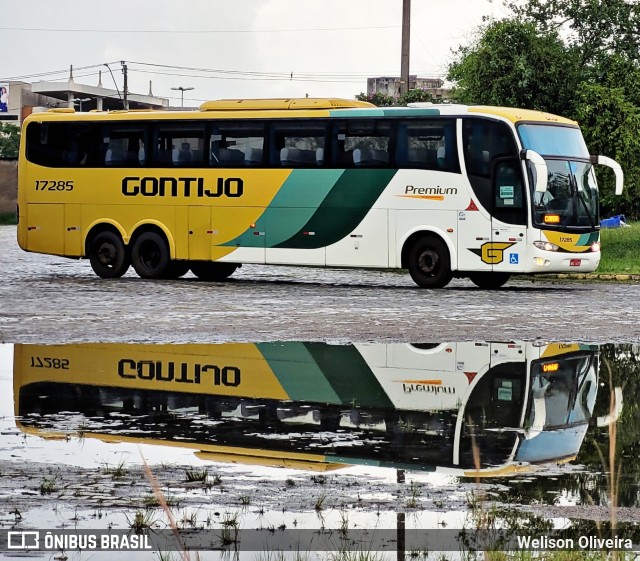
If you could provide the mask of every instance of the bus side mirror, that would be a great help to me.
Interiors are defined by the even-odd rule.
[[[591,156],[591,163],[595,165],[603,165],[609,167],[614,171],[616,180],[615,191],[615,195],[621,195],[623,191],[623,187],[624,175],[623,171],[620,165],[614,160],[608,157],[598,155],[600,156]]]
[[[540,193],[545,193],[547,190],[547,185],[548,169],[545,160],[536,152],[532,150],[522,150],[520,154],[521,158],[531,163],[535,170],[535,192]]]

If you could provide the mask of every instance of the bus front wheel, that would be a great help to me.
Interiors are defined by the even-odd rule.
[[[441,288],[447,285],[451,280],[453,276],[451,269],[449,250],[441,239],[432,236],[420,238],[414,243],[409,252],[408,259],[408,266],[410,274],[414,282],[419,286],[423,288]]]
[[[497,289],[503,286],[510,278],[510,273],[482,272],[469,274],[469,279],[478,287],[482,289]]]
[[[209,281],[223,281],[233,274],[238,267],[238,265],[233,263],[219,262],[205,262],[207,261],[197,262],[195,261],[191,263],[191,270],[195,276],[202,280]]]
[[[134,241],[131,253],[131,261],[136,272],[141,278],[150,279],[158,279],[163,278],[170,265],[170,254],[168,245],[164,237],[157,233],[149,231],[141,234]]]
[[[89,251],[89,257],[91,266],[94,272],[101,278],[118,278],[124,275],[130,266],[130,260],[128,252],[121,237],[113,231],[103,231],[94,236],[90,244]]]

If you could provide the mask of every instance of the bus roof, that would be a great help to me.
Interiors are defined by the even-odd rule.
[[[575,121],[545,112],[526,109],[492,106],[471,106],[456,104],[415,103],[405,107],[379,107],[364,101],[334,98],[290,98],[288,99],[227,99],[203,102],[198,111],[159,111],[155,110],[139,111],[123,111],[77,113],[71,108],[55,109],[31,115],[28,120],[114,120],[181,119],[185,120],[207,118],[213,114],[219,118],[243,118],[256,117],[277,118],[350,117],[402,117],[435,116],[460,116],[466,114],[482,115],[503,118],[513,123],[532,122],[578,126]]]

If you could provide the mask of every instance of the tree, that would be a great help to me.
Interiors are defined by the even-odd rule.
[[[489,22],[475,42],[456,50],[457,59],[449,67],[448,79],[455,83],[454,94],[455,101],[472,104],[502,105],[543,110],[561,114],[572,113],[573,94],[577,81],[574,52],[565,46],[556,32],[551,31],[542,33],[537,30],[535,24],[523,22],[513,19]]]
[[[581,55],[580,60],[583,67],[595,68],[613,53],[630,61],[637,61],[640,38],[638,31],[640,27],[640,4],[635,0],[525,0],[511,0],[505,3],[519,20],[534,22],[537,29],[543,32],[551,30],[562,30],[567,36],[567,43],[577,49]]]
[[[640,152],[640,107],[632,103],[625,94],[625,87],[618,88],[583,82],[577,90],[578,99],[576,117],[581,124],[587,145],[592,153],[610,155],[616,159],[625,173],[625,188],[622,198],[614,195],[614,175],[605,168],[597,167],[601,193],[601,215],[608,216],[615,214],[624,214],[627,219],[640,217],[640,201],[637,196],[640,191],[640,162],[637,157]]]
[[[591,152],[612,157],[621,164],[625,173],[625,194],[622,198],[613,196],[613,176],[608,172],[597,168],[603,194],[602,215],[622,213],[629,219],[640,219],[640,163],[637,157],[640,139],[640,33],[640,4],[635,0],[507,0],[506,4],[512,11],[512,15],[504,20],[490,22],[480,29],[478,37],[469,45],[461,46],[456,52],[457,57],[449,68],[449,79],[455,83],[455,98],[461,102],[513,106],[544,110],[578,120]]]
[[[373,94],[369,94],[361,93],[355,96],[356,100],[369,102],[379,107],[406,106],[410,103],[421,102],[438,102],[428,91],[417,88],[408,91],[407,93],[397,97],[392,96],[378,92]]]
[[[11,123],[0,123],[0,158],[13,159],[18,157],[20,133],[20,130],[18,126]]]

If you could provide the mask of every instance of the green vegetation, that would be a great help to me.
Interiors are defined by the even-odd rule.
[[[406,94],[396,97],[380,93],[369,94],[361,93],[355,96],[357,100],[369,102],[379,107],[402,106],[406,106],[410,103],[421,102],[431,102],[436,103],[442,100],[435,99],[428,91],[420,89],[414,89],[408,91]]]
[[[47,495],[53,493],[56,489],[56,478],[54,477],[50,479],[44,478],[39,488],[40,494],[43,495]]]
[[[606,2],[587,2],[571,0],[515,0],[507,3],[507,16],[500,20],[487,19],[474,38],[468,44],[460,46],[449,69],[448,79],[455,83],[454,101],[472,104],[506,105],[547,111],[577,120],[581,125],[590,153],[610,156],[619,162],[625,173],[625,191],[621,198],[613,194],[613,174],[599,166],[597,172],[603,195],[602,204],[603,215],[624,214],[630,219],[640,220],[640,161],[637,157],[640,147],[640,65],[637,54],[640,49],[640,4],[631,0],[610,0]]]
[[[12,159],[17,158],[19,149],[20,129],[17,125],[10,123],[0,123],[0,158]]]
[[[601,262],[597,272],[601,274],[640,274],[640,259],[637,257],[640,249],[640,223],[631,223],[629,228],[601,229],[602,257]]]
[[[17,224],[17,218],[16,213],[11,212],[8,212],[4,213],[0,213],[0,225],[13,225]]]

